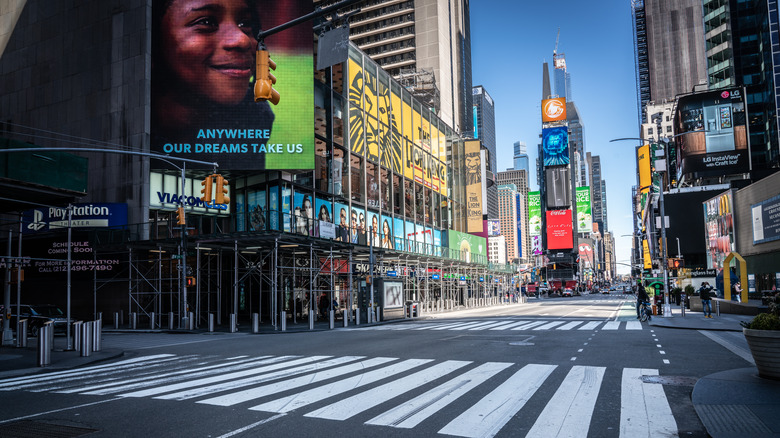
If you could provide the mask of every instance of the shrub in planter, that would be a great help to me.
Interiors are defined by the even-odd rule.
[[[780,380],[780,294],[776,294],[769,304],[769,313],[764,313],[757,315],[750,323],[742,322],[743,332],[759,372],[759,376],[767,378],[776,379]]]

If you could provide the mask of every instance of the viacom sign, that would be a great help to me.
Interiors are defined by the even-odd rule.
[[[150,175],[150,209],[157,210],[165,210],[172,211],[177,209],[182,202],[186,210],[192,213],[199,213],[209,215],[230,215],[229,206],[205,202],[200,199],[201,180],[189,178],[185,178],[184,189],[184,195],[181,194],[181,178],[176,175],[164,174],[153,171]]]
[[[127,225],[127,204],[121,203],[91,203],[87,204],[72,204],[70,216],[67,207],[63,208],[55,207],[34,209],[23,212],[24,233],[33,233],[71,227],[72,228],[119,227]]]

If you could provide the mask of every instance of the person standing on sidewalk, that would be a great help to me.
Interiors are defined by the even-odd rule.
[[[705,318],[712,318],[711,311],[711,287],[708,282],[704,281],[699,290],[700,297],[702,302],[702,310],[704,314]]]

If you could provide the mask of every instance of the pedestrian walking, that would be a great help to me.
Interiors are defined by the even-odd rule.
[[[711,292],[712,288],[706,280],[702,284],[699,290],[700,297],[702,302],[702,310],[704,314],[705,318],[712,318],[711,311]]]

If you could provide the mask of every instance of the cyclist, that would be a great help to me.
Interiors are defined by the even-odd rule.
[[[640,280],[637,286],[637,302],[636,306],[637,314],[637,319],[640,319],[641,313],[640,315],[642,304],[648,302],[649,302],[649,298],[645,289]]]

